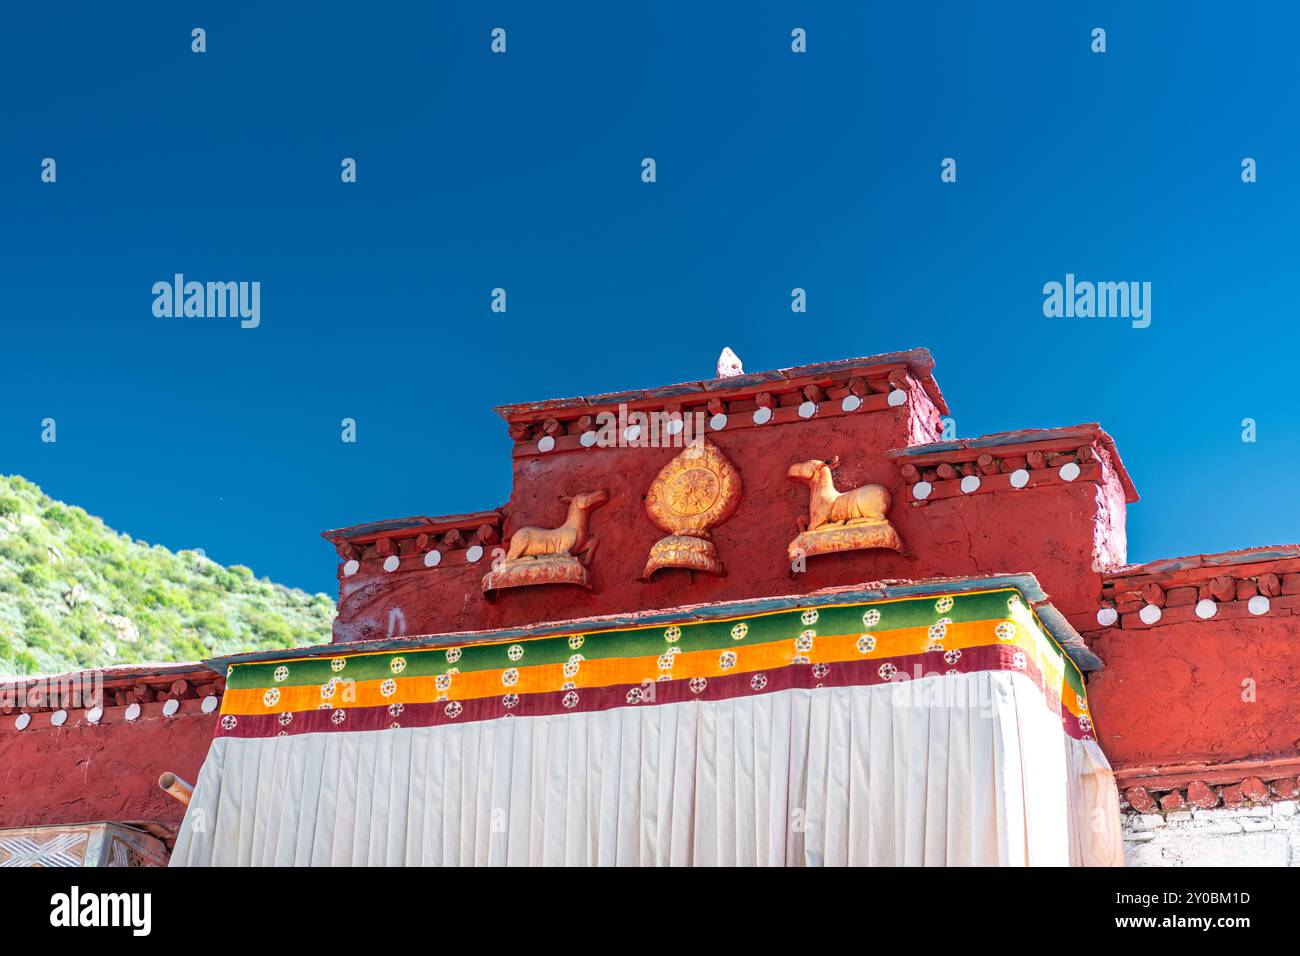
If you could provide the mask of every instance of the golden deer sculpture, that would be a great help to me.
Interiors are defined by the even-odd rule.
[[[560,501],[570,504],[565,522],[557,528],[522,527],[512,535],[506,561],[512,561],[553,556],[573,556],[589,563],[598,541],[588,530],[589,512],[608,501],[608,494],[604,489],[572,496],[562,495]]]
[[[529,526],[518,529],[511,537],[507,553],[497,559],[482,581],[482,589],[489,598],[498,590],[513,587],[548,584],[573,584],[590,588],[590,578],[587,568],[596,549],[597,538],[589,532],[589,512],[607,502],[609,496],[604,489],[559,498],[570,505],[564,523],[554,529]]]
[[[831,472],[840,462],[838,455],[827,461],[813,460],[796,463],[788,469],[788,477],[806,484],[810,491],[809,514],[799,518],[800,535],[788,546],[791,560],[821,553],[872,548],[885,548],[902,552],[902,541],[886,517],[893,498],[885,485],[869,484],[842,492],[836,489]]]

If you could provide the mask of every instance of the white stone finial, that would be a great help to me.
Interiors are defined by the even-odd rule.
[[[739,376],[745,373],[740,358],[728,347],[724,347],[717,360],[717,378],[725,378]]]

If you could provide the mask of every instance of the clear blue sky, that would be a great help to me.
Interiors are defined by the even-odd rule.
[[[962,435],[1099,420],[1113,435],[1144,499],[1128,511],[1131,560],[1300,540],[1289,484],[1300,462],[1294,379],[1300,164],[1295,4],[1062,3],[483,3],[314,4],[186,3],[12,5],[0,30],[0,288],[3,304],[0,472],[21,474],[139,539],[206,553],[286,583],[334,594],[335,560],[321,529],[400,515],[496,507],[509,495],[509,440],[491,405],[708,377],[722,345],[734,347],[751,371],[926,345]],[[261,324],[153,318],[151,286],[179,271],[194,279],[261,281]],[[1065,276],[1152,282],[1152,323],[1043,317],[1042,285]],[[489,312],[490,289],[507,288],[509,313]],[[341,158],[357,158],[359,183],[340,183]],[[808,315],[789,312],[794,286],[808,289]],[[507,29],[507,54],[489,52],[490,29]],[[958,183],[940,183],[942,158],[958,159]],[[791,28],[807,29],[808,54],[790,52]],[[639,181],[644,156],[658,160],[658,183]],[[1107,53],[1090,53],[1090,30],[1107,29]],[[342,418],[357,419],[357,444],[339,441]],[[189,51],[194,26],[207,29],[208,53]],[[1259,182],[1240,182],[1245,156],[1258,160]],[[39,181],[45,156],[57,159],[57,184]],[[44,417],[57,419],[58,443],[40,442]],[[1241,442],[1242,418],[1258,420],[1258,442]]]

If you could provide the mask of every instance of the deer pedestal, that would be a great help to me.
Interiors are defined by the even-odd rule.
[[[511,587],[551,584],[573,584],[590,589],[590,577],[587,569],[578,558],[567,555],[550,555],[546,556],[505,560],[483,577],[482,590],[486,593]]]
[[[901,538],[889,521],[883,519],[864,520],[838,527],[830,527],[802,532],[788,545],[788,557],[792,563],[800,558],[828,553],[853,550],[881,548],[902,552],[903,548]]]

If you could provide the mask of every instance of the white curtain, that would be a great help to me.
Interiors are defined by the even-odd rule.
[[[430,728],[214,740],[171,858],[172,865],[1112,865],[1123,863],[1114,779],[1096,743],[1068,737],[1036,686],[1020,673],[985,671],[892,685],[789,690],[728,700],[622,707],[599,712],[498,720]],[[924,701],[926,685],[943,690],[942,700]]]

